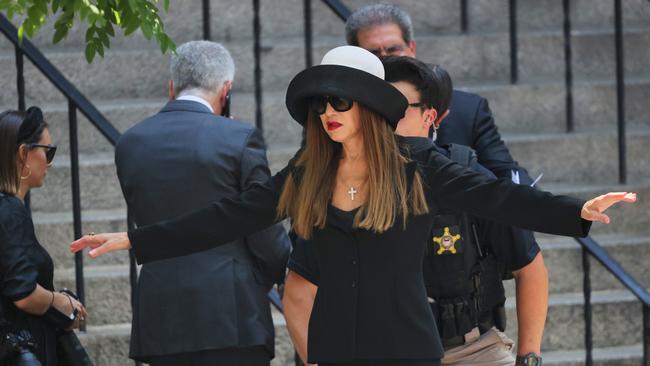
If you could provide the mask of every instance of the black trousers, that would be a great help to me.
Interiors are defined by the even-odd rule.
[[[261,346],[256,346],[252,347],[220,349],[168,355],[151,357],[150,366],[269,366],[271,357],[265,347]]]
[[[441,366],[440,360],[430,360],[406,359],[404,360],[355,360],[350,362],[340,363],[319,363],[319,366]]]

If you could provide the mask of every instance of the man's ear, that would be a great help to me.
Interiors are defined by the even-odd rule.
[[[424,128],[428,130],[435,122],[438,114],[436,110],[437,109],[431,108],[429,109],[428,109],[423,112],[424,114],[423,118],[424,120],[423,128]]]
[[[437,120],[435,122],[435,127],[438,128],[441,123],[448,115],[450,111],[448,108],[443,114],[439,116]]]
[[[174,100],[176,99],[174,89],[174,85],[173,80],[170,79],[168,82],[168,94],[169,100]]]
[[[223,106],[225,103],[226,96],[227,96],[230,91],[231,91],[233,82],[231,81],[224,82],[224,83],[219,96],[220,104]]]

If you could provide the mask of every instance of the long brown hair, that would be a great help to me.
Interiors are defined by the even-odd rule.
[[[417,171],[409,190],[405,169],[406,159],[400,152],[393,132],[383,118],[374,112],[359,105],[359,114],[364,146],[364,152],[368,167],[368,197],[356,214],[353,226],[381,233],[393,226],[397,217],[401,218],[404,226],[408,215],[420,215],[428,212],[421,179]],[[296,162],[298,174],[291,173],[287,179],[280,197],[278,208],[278,215],[291,217],[294,230],[300,236],[306,239],[311,238],[313,227],[324,228],[326,221],[328,205],[332,197],[338,165],[342,150],[342,145],[331,140],[322,127],[320,117],[310,110],[308,116],[305,149]]]

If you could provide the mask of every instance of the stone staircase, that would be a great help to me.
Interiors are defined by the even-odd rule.
[[[519,57],[520,83],[510,86],[507,0],[473,0],[469,2],[469,33],[459,33],[459,6],[456,0],[394,0],[413,16],[420,59],[441,64],[449,70],[457,87],[488,97],[496,122],[514,157],[534,176],[545,173],[540,185],[552,192],[586,197],[607,191],[633,190],[640,194],[637,205],[613,208],[611,215],[616,226],[596,225],[592,231],[597,241],[641,283],[650,287],[650,275],[646,269],[650,248],[650,152],[650,120],[645,109],[650,95],[650,2],[643,0],[624,1],[626,97],[629,185],[617,184],[616,106],[614,68],[613,11],[612,0],[575,0],[572,5],[573,35],[575,133],[565,134],[564,73],[561,2],[554,0],[522,0],[518,1]],[[33,40],[50,59],[121,131],[160,109],[165,102],[169,55],[161,55],[156,45],[137,36],[115,39],[105,58],[87,65],[82,52],[84,29],[76,29],[62,44],[51,46],[52,28],[47,28]],[[300,130],[284,108],[284,92],[292,76],[304,68],[302,0],[270,0],[261,2],[264,128],[272,170],[282,167],[300,142]],[[44,107],[54,141],[60,150],[45,187],[33,192],[32,199],[37,235],[55,259],[57,285],[74,288],[73,260],[66,247],[73,238],[68,147],[67,102],[29,62],[25,63],[27,102]],[[127,255],[119,252],[93,261],[85,259],[87,306],[90,314],[88,332],[81,336],[97,366],[132,365],[127,357],[131,315]],[[566,366],[584,363],[581,252],[573,239],[539,235],[550,277],[550,306],[543,347],[545,364]],[[641,308],[639,302],[596,262],[592,261],[594,357],[598,365],[639,365],[641,356]],[[81,185],[84,232],[125,230],[125,205],[116,179],[111,145],[79,114]],[[238,67],[231,110],[239,119],[254,120],[252,29],[252,2],[216,0],[212,2],[212,35],[232,52]],[[198,0],[172,2],[169,15],[165,16],[167,30],[177,44],[201,37],[201,6]],[[313,1],[314,59],[317,63],[326,50],[344,43],[342,22],[318,1]],[[6,81],[0,91],[0,106],[3,110],[17,106],[13,47],[0,36],[0,78]],[[293,353],[282,316],[276,313],[276,365],[291,365]],[[513,283],[508,283],[509,336],[517,339]],[[354,9],[369,1],[347,0],[345,4]]]

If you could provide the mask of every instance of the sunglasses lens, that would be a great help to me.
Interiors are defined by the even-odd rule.
[[[46,155],[46,159],[48,164],[52,162],[54,158],[56,151],[56,147],[51,147],[47,150]]]
[[[343,112],[350,110],[352,106],[352,102],[350,99],[334,96],[333,96],[329,98],[329,101],[332,106],[336,111]]]
[[[316,96],[318,97],[313,97],[310,102],[310,108],[319,115],[325,113],[326,108],[327,98],[323,96]]]

